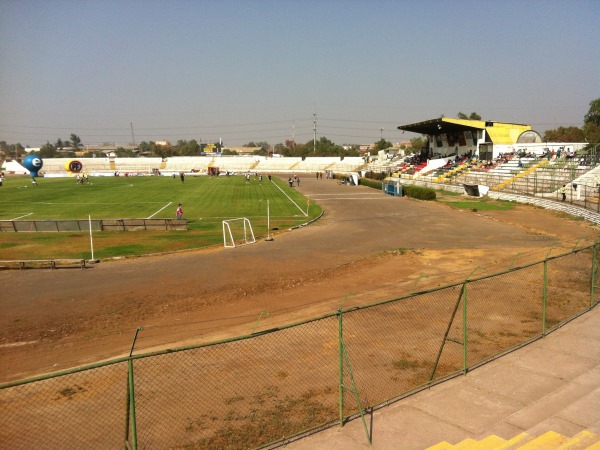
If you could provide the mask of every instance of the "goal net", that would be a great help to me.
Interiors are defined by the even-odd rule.
[[[235,218],[237,219],[222,220],[224,244],[224,248],[234,248],[238,246],[255,243],[256,241],[250,221],[246,218]]]

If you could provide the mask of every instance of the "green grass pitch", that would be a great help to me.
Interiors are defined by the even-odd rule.
[[[95,233],[94,239],[101,248],[103,240],[112,242],[105,250],[99,249],[99,257],[131,255],[189,248],[196,248],[223,242],[222,220],[245,217],[250,220],[257,238],[267,236],[267,207],[269,211],[271,229],[284,229],[304,223],[321,214],[321,207],[311,202],[309,206],[306,198],[278,178],[273,177],[271,183],[265,175],[261,183],[254,175],[248,183],[243,176],[220,177],[188,176],[182,184],[180,177],[90,177],[90,183],[81,185],[73,178],[38,178],[34,187],[28,177],[7,177],[0,191],[0,220],[46,220],[81,219],[153,218],[174,218],[178,203],[183,203],[184,218],[188,219],[188,232],[109,232]],[[33,259],[31,253],[44,254],[43,241],[46,247],[64,247],[60,256],[48,255],[44,257],[75,257],[84,257],[86,244],[81,243],[82,249],[68,250],[76,241],[85,239],[86,233],[0,233],[0,259]],[[123,235],[123,242],[113,246],[116,235]]]

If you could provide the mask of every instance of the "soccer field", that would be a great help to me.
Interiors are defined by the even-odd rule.
[[[222,220],[244,217],[249,219],[257,237],[267,236],[267,212],[269,211],[271,229],[284,229],[304,223],[318,216],[322,210],[279,179],[263,177],[262,182],[254,176],[248,183],[243,176],[220,177],[188,176],[183,183],[180,178],[160,177],[93,177],[88,184],[79,185],[73,178],[40,178],[36,187],[27,177],[8,177],[0,191],[0,220],[46,220],[79,219],[158,218],[174,218],[178,203],[183,203],[184,218],[188,220],[188,232],[109,232],[97,233],[97,240],[115,241],[111,247],[118,246],[104,255],[100,252],[99,257],[137,254],[185,248],[197,248],[222,242]],[[43,241],[44,246],[58,246],[62,252],[60,257],[66,257],[76,239],[71,239],[66,243],[61,233],[42,233],[40,237],[29,233],[2,233],[0,237],[0,259],[33,259],[32,253],[47,252],[38,244]],[[164,249],[158,243],[164,235]],[[65,233],[76,238],[78,233]],[[148,238],[155,244],[149,246]],[[59,257],[54,254],[44,257]],[[81,257],[78,252],[73,257]]]

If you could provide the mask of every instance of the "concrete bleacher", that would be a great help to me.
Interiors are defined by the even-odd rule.
[[[160,169],[162,164],[162,157],[138,158],[117,158],[114,159],[114,167],[117,172],[128,172],[145,173],[149,174],[153,172],[154,169]]]
[[[549,431],[539,436],[533,436],[527,433],[521,433],[509,439],[505,439],[493,434],[481,439],[466,438],[453,445],[447,441],[443,441],[433,446],[427,448],[426,450],[481,449],[505,449],[524,450],[547,449],[585,449],[600,448],[600,436],[587,430],[584,430],[571,437],[553,431]]]
[[[179,156],[175,157],[171,157],[167,158],[164,164],[163,171],[168,172],[193,171],[205,172],[214,159],[212,156]]]
[[[42,173],[55,174],[69,173],[66,167],[69,162],[75,160],[80,162],[83,167],[82,171],[87,173],[96,172],[111,171],[111,164],[108,157],[102,157],[98,158],[45,158],[43,162]]]
[[[277,157],[275,158],[267,158],[259,161],[259,162],[254,169],[255,171],[264,172],[281,172],[286,173],[294,171],[297,166],[302,162],[302,157]]]
[[[258,163],[257,156],[218,156],[214,158],[214,159],[210,167],[214,167],[219,169],[222,172],[228,171],[229,172],[239,172],[254,171]]]
[[[305,159],[299,162],[295,168],[295,170],[302,172],[313,172],[329,170],[334,170],[333,166],[340,162],[340,157],[306,157]]]
[[[367,166],[364,161],[363,157],[349,157],[347,156],[342,159],[334,164],[334,165],[330,170],[343,173],[350,172],[355,172],[359,170],[364,170]]]

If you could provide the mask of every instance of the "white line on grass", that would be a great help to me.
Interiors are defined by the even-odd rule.
[[[8,219],[11,220],[18,220],[24,217],[25,217],[35,214],[33,213],[29,213],[12,219]]]
[[[388,196],[383,197],[380,195],[376,197],[340,197],[320,198],[316,199],[320,201],[337,200],[386,200],[394,197]]]
[[[164,206],[153,214],[146,218],[149,219],[150,219],[172,204],[172,202],[170,202]]]
[[[304,212],[300,206],[293,201],[276,183],[274,183],[277,188],[296,206],[302,213],[304,216],[308,217],[308,214]]]

